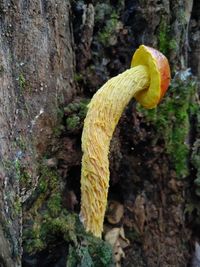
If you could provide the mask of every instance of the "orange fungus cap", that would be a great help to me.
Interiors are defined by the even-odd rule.
[[[167,58],[160,52],[155,49],[152,48],[144,45],[141,45],[136,51],[133,56],[131,63],[131,67],[134,67],[140,65],[144,65],[148,67],[150,78],[150,83],[149,87],[142,91],[136,94],[135,98],[140,104],[146,108],[150,109],[156,107],[157,105],[161,100],[165,93],[168,88],[170,81],[171,77],[169,65]]]

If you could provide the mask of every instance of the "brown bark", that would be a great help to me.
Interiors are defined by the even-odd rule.
[[[72,188],[67,189],[75,200],[68,207],[77,203],[78,188],[73,188],[72,178],[76,177],[75,187],[77,183],[77,169],[81,164],[80,138],[81,128],[71,133],[70,131],[58,140],[53,131],[61,121],[57,114],[60,108],[78,96],[89,97],[108,79],[129,67],[133,52],[141,43],[161,49],[169,57],[173,75],[179,71],[191,67],[194,74],[199,77],[199,1],[167,0],[160,1],[152,0],[103,1],[35,0],[0,0],[0,161],[0,266],[11,267],[21,266],[23,214],[20,207],[32,194],[38,184],[38,166],[51,146],[51,157],[55,152],[58,161],[67,166],[60,171],[63,181],[70,183]],[[191,182],[178,182],[169,157],[165,152],[164,144],[148,145],[157,143],[153,130],[141,113],[137,113],[132,102],[123,117],[111,145],[110,168],[111,174],[110,197],[123,203],[126,214],[122,220],[128,231],[133,228],[139,232],[140,240],[129,247],[126,252],[127,257],[123,266],[186,266],[189,259],[189,244],[190,230],[186,228],[184,211],[186,188]],[[28,184],[20,184],[19,173],[22,169],[30,178]],[[66,196],[65,202],[70,202],[70,197]],[[57,149],[57,141],[61,147]]]
[[[1,218],[0,223],[0,262],[4,267],[20,266],[22,249],[21,244],[22,214],[15,214],[14,208],[16,201],[23,202],[37,185],[37,160],[46,152],[46,148],[52,140],[53,129],[57,123],[57,115],[58,107],[64,102],[70,101],[75,92],[73,82],[74,63],[73,44],[73,36],[70,19],[70,1],[5,1],[0,1],[0,61],[0,83],[1,87],[0,94],[0,122],[1,136],[0,155],[1,159],[0,174],[0,190],[1,194],[0,203]],[[24,166],[31,177],[31,182],[27,188],[19,188],[19,178],[16,173],[17,164],[18,160]],[[21,146],[26,146],[23,150]]]

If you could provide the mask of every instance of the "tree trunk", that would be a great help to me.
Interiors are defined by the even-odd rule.
[[[199,17],[200,7],[198,1],[170,0],[157,1],[153,0],[121,0],[92,1],[44,0],[0,0],[0,122],[0,159],[0,266],[11,267],[22,266],[65,266],[70,260],[71,243],[76,244],[76,253],[80,239],[73,237],[71,232],[58,222],[63,220],[65,225],[70,224],[69,217],[64,215],[64,210],[78,213],[80,205],[81,134],[86,108],[86,104],[101,85],[111,77],[129,68],[132,54],[141,43],[160,49],[169,58],[173,80],[167,96],[155,111],[146,112],[132,102],[125,111],[114,135],[110,150],[110,170],[111,176],[109,202],[114,201],[123,206],[124,214],[116,226],[109,222],[108,216],[104,227],[123,227],[131,245],[124,248],[125,256],[121,266],[186,266],[190,262],[194,243],[200,238],[197,231],[200,221],[198,181],[200,167],[197,159],[199,155],[199,132],[198,97],[194,80],[188,68],[192,68],[193,74],[200,78],[199,51]],[[73,266],[94,266],[82,264]]]
[[[45,154],[48,146],[52,141],[53,130],[58,120],[57,116],[59,106],[63,103],[69,101],[76,92],[73,83],[74,62],[73,43],[73,36],[70,18],[70,3],[66,1],[4,1],[0,1],[1,37],[0,41],[1,69],[0,77],[1,85],[0,97],[1,101],[0,114],[1,142],[0,150],[1,162],[0,172],[1,182],[1,199],[0,204],[1,216],[0,231],[1,235],[0,242],[0,262],[2,262],[2,266],[21,266],[22,245],[21,241],[22,227],[22,215],[20,206],[32,193],[37,184],[38,179],[37,168],[38,162]],[[22,169],[27,172],[30,178],[25,188],[20,187],[20,180],[19,173]]]

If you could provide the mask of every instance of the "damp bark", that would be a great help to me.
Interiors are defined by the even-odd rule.
[[[0,81],[1,85],[0,96],[0,123],[1,133],[0,158],[0,265],[8,267],[22,266],[22,227],[30,233],[34,221],[43,228],[44,222],[43,214],[48,211],[48,216],[58,216],[61,208],[78,214],[80,206],[80,181],[81,149],[80,138],[88,101],[92,96],[108,79],[129,68],[132,54],[141,43],[157,48],[168,57],[173,70],[174,81],[168,95],[156,112],[147,114],[132,102],[125,111],[113,137],[110,149],[110,170],[111,176],[109,200],[120,202],[124,209],[124,215],[119,225],[124,227],[126,236],[130,241],[130,246],[126,248],[122,266],[186,266],[191,260],[194,244],[199,238],[197,229],[199,225],[199,216],[198,210],[199,196],[190,197],[199,188],[194,182],[197,177],[199,168],[195,160],[198,156],[199,122],[195,105],[198,95],[190,83],[187,68],[192,67],[192,73],[199,77],[198,45],[199,41],[199,6],[198,1],[167,0],[163,1],[60,1],[28,0],[16,1],[1,1],[0,2]],[[24,246],[23,266],[45,266],[53,263],[55,253],[58,266],[65,266],[69,251],[69,241],[62,239],[66,233],[59,231],[63,243],[53,237],[55,245],[41,243],[38,237],[34,241],[38,246],[34,253],[28,253]],[[173,145],[180,147],[179,144],[186,144],[188,153],[182,145],[178,160],[172,149]],[[176,127],[176,115],[184,128],[181,136]],[[172,143],[172,133],[179,138],[179,143]],[[188,107],[180,101],[187,98]],[[179,172],[179,166],[186,166],[183,172]],[[178,100],[173,103],[169,100],[174,96]],[[114,227],[106,218],[107,227]],[[171,110],[171,106],[176,107],[177,114]],[[49,181],[49,176],[54,180],[53,186]],[[54,173],[45,171],[47,166]],[[52,195],[55,202],[48,202]],[[169,127],[163,128],[163,120]],[[54,170],[60,177],[55,179]],[[42,255],[47,255],[45,263]],[[180,85],[185,89],[179,92]],[[189,114],[189,106],[193,107]],[[167,131],[159,132],[160,128]]]

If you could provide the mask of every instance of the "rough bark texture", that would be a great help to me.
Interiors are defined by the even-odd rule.
[[[191,260],[194,242],[198,242],[200,238],[198,231],[200,223],[199,197],[200,173],[199,157],[200,124],[198,95],[187,67],[191,67],[193,74],[200,78],[199,39],[199,1],[169,0],[158,1],[152,0],[101,1],[35,0],[0,0],[0,183],[0,266],[11,267],[22,266],[22,246],[24,251],[23,266],[66,266],[66,262],[73,262],[71,243],[82,242],[82,238],[76,239],[71,231],[74,221],[63,214],[63,209],[79,212],[80,200],[80,173],[81,159],[80,138],[87,101],[105,81],[129,67],[133,52],[142,43],[159,49],[169,58],[174,79],[169,93],[159,108],[151,113],[147,113],[131,102],[124,114],[115,133],[110,150],[110,169],[111,177],[109,199],[119,202],[123,205],[124,215],[113,227],[107,216],[105,228],[123,226],[131,244],[124,249],[126,257],[122,262],[122,266],[164,266],[187,266]],[[83,259],[87,254],[79,254],[83,266],[92,266],[91,259],[87,258],[91,265],[84,265]],[[22,245],[22,227],[24,234],[24,240]],[[182,135],[178,132],[177,124],[181,130]],[[187,152],[185,144],[190,148]]]
[[[73,37],[69,18],[70,8],[69,2],[65,1],[0,1],[0,31],[1,36],[0,41],[1,70],[0,77],[1,84],[0,99],[0,117],[1,139],[0,153],[1,159],[1,170],[0,174],[1,180],[1,197],[0,206],[1,214],[0,263],[2,260],[2,266],[20,266],[22,249],[21,244],[22,214],[16,214],[14,207],[16,203],[25,200],[37,185],[37,162],[46,151],[47,147],[52,140],[53,129],[57,122],[57,108],[65,101],[69,101],[75,93],[75,89],[73,85],[74,56],[73,51]],[[27,188],[19,188],[19,177],[17,177],[17,168],[25,168],[31,178]],[[20,162],[20,166],[16,166]]]

